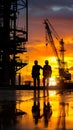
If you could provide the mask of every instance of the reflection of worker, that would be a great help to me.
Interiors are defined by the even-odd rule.
[[[40,105],[39,101],[37,102],[35,101],[33,106],[32,107],[32,111],[33,117],[35,120],[34,119],[36,125],[37,124],[38,124],[39,119],[41,118],[40,113]]]
[[[51,77],[52,71],[51,67],[48,63],[48,60],[45,60],[45,64],[43,68],[43,86],[45,86],[46,82],[47,79],[47,84],[49,84],[49,77]]]
[[[36,124],[38,124],[40,117],[41,119],[40,112],[40,103],[38,93],[36,92],[36,88],[34,91],[34,98],[33,96],[34,102],[32,108],[32,113],[35,125]],[[38,101],[37,99],[38,97]]]
[[[42,68],[39,64],[38,66],[38,61],[36,60],[35,59],[34,64],[32,68],[32,75],[34,82],[34,86],[35,88],[37,83],[38,87],[40,86],[40,69],[42,69]]]
[[[48,126],[48,122],[52,114],[52,110],[51,106],[49,102],[47,102],[47,105],[44,101],[44,106],[43,110],[44,120],[45,127],[46,127]]]

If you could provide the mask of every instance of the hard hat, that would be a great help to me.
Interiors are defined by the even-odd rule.
[[[38,61],[36,60],[35,59],[34,64],[38,64]]]
[[[45,60],[45,64],[48,64],[48,60]]]

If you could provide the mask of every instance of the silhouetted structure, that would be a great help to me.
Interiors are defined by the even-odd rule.
[[[46,42],[47,40],[46,46],[47,46],[49,42],[48,41],[50,41],[50,44],[52,47],[56,57],[57,57],[58,64],[59,74],[60,79],[65,80],[71,80],[71,73],[69,73],[69,70],[66,65],[67,64],[64,60],[64,54],[65,50],[64,47],[64,43],[63,39],[60,39],[60,38],[57,33],[52,26],[48,19],[45,19],[44,21],[46,32]],[[60,44],[60,59],[55,45],[53,38],[52,33],[52,30],[57,40],[61,40],[59,42]],[[49,40],[48,39],[49,37]]]
[[[0,0],[0,84],[3,85],[15,85],[15,80],[17,71],[19,70],[26,65],[27,65],[27,61],[24,61],[20,60],[19,54],[22,54],[26,52],[26,50],[25,45],[28,39],[28,1],[26,0]],[[21,18],[20,17],[21,12],[23,14],[25,14],[25,17]],[[22,21],[24,22],[20,24],[21,20],[22,19],[26,21]],[[20,19],[20,23],[19,21]]]

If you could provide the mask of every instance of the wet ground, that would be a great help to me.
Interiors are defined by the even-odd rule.
[[[9,90],[5,91],[1,90],[0,93],[0,130],[73,130],[73,94],[72,90],[70,90],[50,91],[43,93],[42,89],[39,94],[38,91],[28,90],[15,90],[17,91]]]

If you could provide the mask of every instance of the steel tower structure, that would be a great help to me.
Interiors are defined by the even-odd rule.
[[[16,81],[15,78],[16,80],[16,75],[17,71],[21,69],[22,68],[27,65],[27,61],[20,60],[20,54],[24,54],[27,51],[25,46],[27,41],[28,41],[28,1],[26,0],[0,0],[0,84],[3,85],[15,85]],[[22,23],[19,22],[22,20]],[[21,15],[22,13],[22,17]]]

